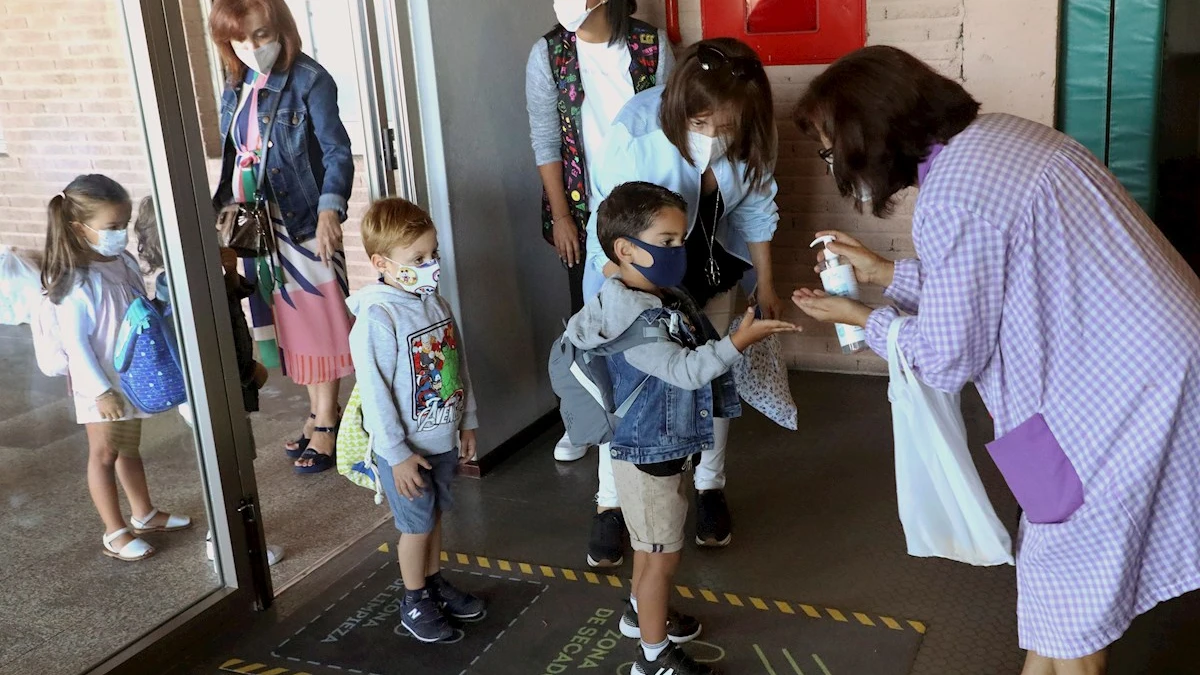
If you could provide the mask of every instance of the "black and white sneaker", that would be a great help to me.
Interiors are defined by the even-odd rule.
[[[454,637],[456,633],[439,607],[427,591],[419,601],[401,606],[402,616],[401,623],[406,630],[419,641],[426,643],[433,643],[448,640]]]
[[[673,609],[668,609],[667,624],[668,639],[675,644],[681,644],[689,642],[699,637],[702,631],[702,624],[694,617],[683,614]],[[620,620],[619,628],[623,636],[633,639],[641,639],[641,634],[638,617],[631,604],[626,609]]]
[[[464,621],[475,621],[480,620],[486,616],[486,605],[483,600],[454,586],[439,573],[429,580],[429,591],[432,598],[444,612],[452,618]]]
[[[686,654],[681,647],[671,643],[654,661],[647,660],[640,644],[638,648],[638,656],[631,671],[631,675],[718,675],[717,671],[704,664],[699,664]]]
[[[588,565],[593,568],[610,568],[619,566],[623,564],[623,554],[625,546],[626,530],[622,514],[618,508],[597,513],[593,519],[588,549],[587,560]]]
[[[731,518],[723,490],[718,489],[697,492],[697,509],[696,542],[697,546],[718,548],[728,546],[732,537],[732,527]]]

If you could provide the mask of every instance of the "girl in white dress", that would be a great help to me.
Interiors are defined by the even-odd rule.
[[[155,549],[137,535],[190,528],[191,519],[157,510],[151,502],[139,450],[142,418],[149,417],[124,400],[113,364],[117,335],[131,300],[146,293],[137,263],[126,250],[132,206],[127,190],[102,174],[80,176],[50,201],[42,286],[54,310],[78,422],[86,427],[89,444],[88,485],[94,503],[104,523],[103,552],[110,557],[128,561],[142,560],[153,554]],[[119,479],[131,505],[130,529],[121,511],[115,480]]]

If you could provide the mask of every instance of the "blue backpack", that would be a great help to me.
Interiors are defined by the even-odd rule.
[[[178,347],[169,317],[171,313],[168,305],[163,311],[145,296],[139,296],[132,301],[126,313],[118,334],[113,366],[119,375],[122,390],[131,404],[143,412],[151,414],[165,412],[187,401],[188,397]]]

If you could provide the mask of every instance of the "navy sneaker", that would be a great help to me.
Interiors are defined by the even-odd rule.
[[[718,548],[728,546],[731,541],[732,533],[731,518],[723,489],[698,491],[697,498],[696,542],[697,546]]]
[[[699,664],[689,656],[677,645],[672,643],[653,661],[647,660],[640,644],[638,648],[638,656],[631,671],[632,675],[718,675],[716,671],[704,664]]]
[[[702,624],[694,617],[683,614],[673,609],[668,609],[667,626],[668,638],[672,643],[679,644],[689,642],[699,637],[702,631]],[[641,639],[641,634],[638,617],[631,604],[628,604],[619,624],[620,631],[626,638]]]
[[[593,519],[588,549],[587,560],[588,565],[593,568],[610,568],[622,565],[626,530],[622,512],[618,509],[611,509],[596,514]]]
[[[480,620],[486,615],[486,605],[483,600],[454,586],[439,573],[430,578],[428,582],[431,597],[436,601],[443,611],[452,618],[465,621]]]
[[[424,591],[420,599],[412,603],[405,603],[402,607],[402,625],[411,635],[423,643],[433,643],[448,640],[455,636],[455,632],[449,624],[447,619],[428,591]]]

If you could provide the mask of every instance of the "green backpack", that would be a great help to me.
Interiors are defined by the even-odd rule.
[[[375,490],[375,504],[382,504],[383,496],[369,434],[364,427],[359,386],[355,385],[342,417],[337,437],[337,471],[356,485]]]

